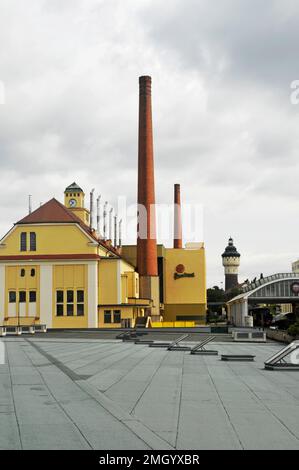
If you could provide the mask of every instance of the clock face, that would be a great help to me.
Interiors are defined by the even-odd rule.
[[[74,199],[70,199],[69,203],[70,207],[75,207],[77,205],[77,201]]]

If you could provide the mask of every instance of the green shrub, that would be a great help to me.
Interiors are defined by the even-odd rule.
[[[291,325],[288,329],[288,333],[289,335],[294,337],[299,336],[299,323],[297,320],[297,322]]]

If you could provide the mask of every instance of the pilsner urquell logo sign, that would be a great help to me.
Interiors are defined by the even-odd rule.
[[[176,266],[176,270],[174,274],[174,279],[176,280],[182,278],[190,278],[195,277],[195,273],[189,273],[185,272],[185,266],[182,264],[180,264]]]

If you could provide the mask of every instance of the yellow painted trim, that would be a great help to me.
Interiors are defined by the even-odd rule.
[[[153,328],[191,328],[196,326],[194,322],[189,321],[185,322],[181,322],[183,321],[178,322],[174,321],[176,322],[152,322],[151,324]]]

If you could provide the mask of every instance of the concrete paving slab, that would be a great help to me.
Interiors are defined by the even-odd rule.
[[[167,356],[165,352],[159,350],[155,350],[140,363],[138,364],[130,371],[118,382],[110,386],[104,393],[130,413],[132,411],[143,394],[157,371]],[[101,373],[87,380],[98,389],[101,390]]]
[[[181,396],[181,390],[184,354],[177,352],[172,352],[167,355],[167,360],[163,362],[158,370],[149,383],[147,388],[131,413],[143,422],[157,434],[164,437],[166,432],[170,439],[168,442],[173,446],[175,445]]]
[[[0,411],[0,450],[20,450],[22,447],[18,425],[14,411],[11,407],[7,407],[7,411]]]
[[[132,431],[147,445],[147,448],[159,450],[166,449],[164,450],[169,450],[173,449],[169,444],[154,433],[149,429],[142,423],[131,415],[125,412],[116,404],[111,400],[104,395],[93,388],[89,383],[85,381],[86,382],[80,382],[80,386],[102,406],[118,420],[128,427]]]
[[[229,419],[220,403],[214,404],[206,403],[202,404],[192,401],[185,401],[182,406],[179,425],[176,447],[178,449],[205,450],[215,449],[224,450],[230,449],[235,450],[239,450],[243,448],[238,436],[236,432],[231,424]]]
[[[91,448],[86,441],[74,426],[70,422],[68,423],[51,424],[33,423],[29,424],[20,423],[20,430],[22,441],[22,449],[27,450],[90,450]]]
[[[97,380],[97,375],[93,377],[90,381],[96,385],[99,390],[104,391],[108,390],[110,388],[115,384],[120,382],[130,371],[135,370],[138,365],[143,363],[151,354],[148,348],[142,348],[135,348],[130,355],[118,361],[113,363],[110,367],[103,370],[100,374],[100,378],[101,379]]]

